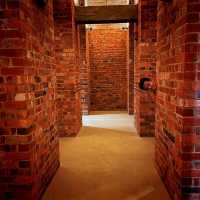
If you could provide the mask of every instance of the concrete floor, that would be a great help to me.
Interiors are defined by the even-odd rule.
[[[136,135],[133,123],[133,116],[129,116],[125,113],[121,113],[115,112],[114,114],[110,113],[97,112],[92,115],[83,117],[84,126],[80,132],[79,136],[75,138],[65,138],[60,140],[61,162],[61,166],[46,192],[42,200],[161,200],[170,200],[165,188],[156,171],[154,165],[154,139],[150,138],[141,138]]]

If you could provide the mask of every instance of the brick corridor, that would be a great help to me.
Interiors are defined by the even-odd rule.
[[[117,114],[107,113],[104,116],[102,113],[98,113],[84,118],[84,126],[77,138],[69,138],[61,139],[60,147],[61,155],[61,166],[51,184],[45,194],[43,200],[108,200],[158,200],[162,195],[162,200],[170,200],[166,191],[154,167],[154,139],[150,138],[142,139],[134,133],[134,126],[132,125],[133,117],[129,116],[125,113]],[[117,123],[119,121],[122,123]]]
[[[59,167],[61,158],[61,166],[45,197],[45,200],[84,199],[115,200],[146,199],[159,200],[164,198],[166,193],[161,182],[156,173],[156,168],[172,199],[177,200],[200,200],[200,51],[200,0],[87,0],[23,0],[0,0],[0,200],[38,200],[46,189],[49,183]],[[83,118],[87,124],[82,129],[82,113],[86,114],[96,110],[126,110],[130,115],[134,113],[135,119],[123,113],[114,115],[101,113]],[[88,25],[88,16],[91,12],[95,13],[94,18],[105,17],[99,23],[109,23],[110,28],[99,31],[96,24]],[[103,6],[103,12],[93,12],[98,7],[80,9],[85,9],[83,14],[75,5],[89,5],[92,1],[92,5],[119,4],[134,4],[116,6]],[[139,83],[143,77],[152,79],[147,85],[155,85],[153,89],[143,90]],[[60,146],[59,137],[78,137],[62,139]],[[127,13],[131,15],[124,22],[124,17]],[[155,145],[153,138],[139,138],[145,136],[155,137]],[[80,24],[80,17],[85,18],[82,22],[87,24]],[[59,155],[59,145],[62,151]],[[91,23],[98,23],[93,19]]]

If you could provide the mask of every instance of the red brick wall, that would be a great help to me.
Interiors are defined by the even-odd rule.
[[[134,47],[135,43],[134,41],[135,37],[134,30],[134,24],[132,23],[130,23],[129,28],[129,36],[128,34],[129,39],[126,41],[128,41],[128,45],[127,62],[128,70],[127,68],[128,91],[128,102],[127,108],[128,106],[128,112],[129,114],[133,114],[134,112]]]
[[[88,31],[89,43],[90,74],[90,94],[91,110],[125,110],[127,107],[127,33],[128,35],[127,29],[123,30],[119,28],[114,28],[102,26]]]
[[[138,84],[141,78],[146,77],[150,77],[153,81],[156,77],[156,53],[157,55],[156,48],[157,50],[156,43],[156,32],[157,10],[157,0],[140,0],[138,6],[138,10],[139,14],[136,40],[135,49],[136,49],[135,54],[135,69],[134,73],[135,77],[134,79],[135,84],[134,88],[135,88],[134,94],[135,114],[135,118],[137,131],[140,136],[155,136],[155,95],[151,92],[145,92],[139,89]]]
[[[82,114],[87,115],[89,114],[90,106],[90,76],[89,57],[89,52],[88,41],[87,43],[88,37],[85,35],[87,34],[85,25],[79,25],[79,36],[80,52],[79,50],[80,56],[80,78],[81,94],[81,98]]]
[[[78,42],[78,38],[76,28],[74,21],[74,9],[73,5],[70,0],[66,1],[60,1],[60,2],[55,1],[54,6],[55,40],[56,64],[56,101],[58,114],[57,117],[58,133],[59,131],[60,136],[72,136],[77,134],[81,126],[81,116],[80,95],[79,72],[79,63]]]
[[[156,127],[156,161],[160,174],[166,185],[173,199],[196,200],[200,198],[200,174],[199,170],[200,162],[199,135],[200,131],[199,108],[200,89],[199,80],[199,72],[200,44],[199,40],[200,28],[200,22],[199,13],[200,4],[199,0],[174,0],[170,3],[159,2],[158,15],[158,66],[157,75],[158,83],[157,104]]]
[[[0,86],[1,90],[0,95],[0,182],[0,199],[5,200],[9,199],[24,200],[37,200],[44,190],[59,165],[58,154],[58,139],[55,124],[55,72],[53,42],[53,26],[52,2],[51,0],[45,8],[38,8],[33,0],[16,0],[14,1],[0,0]]]

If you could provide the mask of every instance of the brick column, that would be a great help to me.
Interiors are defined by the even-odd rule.
[[[128,99],[127,106],[129,115],[130,114],[134,114],[134,25],[135,24],[131,23],[129,25],[129,32],[128,37],[129,37],[127,41],[128,41],[128,45],[127,62],[127,66],[128,68],[127,73],[128,79],[127,77],[128,85],[128,91],[127,96],[128,94]]]
[[[200,44],[199,40],[200,28],[200,21],[199,14],[200,2],[197,0],[174,0],[171,2],[163,2],[159,1],[158,14],[158,66],[157,75],[158,83],[157,104],[156,127],[156,161],[159,172],[167,187],[173,200],[195,200],[200,199],[200,141],[200,128],[199,111],[200,87],[199,82],[200,78],[199,73],[200,56],[199,52]]]
[[[134,71],[135,79],[134,103],[135,105],[135,115],[136,125],[137,131],[140,136],[155,136],[155,98],[152,92],[148,92],[140,90],[138,84],[141,78],[148,77],[155,81],[156,75],[156,47],[157,49],[156,42],[156,33],[157,11],[157,0],[140,0],[138,4],[138,11],[139,15],[138,22],[138,33],[137,40],[135,48],[136,48],[135,61],[135,73]]]
[[[50,0],[45,7],[40,7],[34,2],[27,0],[17,0],[13,1],[1,0],[0,3],[0,86],[1,90],[0,95],[0,186],[0,199],[5,200],[9,199],[22,200],[34,200],[38,199],[47,186],[59,165],[59,160],[58,155],[59,151],[58,146],[58,138],[55,123],[55,76],[54,53],[53,45],[54,35],[52,9],[52,3]]]
[[[74,20],[74,6],[72,0],[65,1],[55,2],[54,8],[55,32],[55,40],[56,62],[56,96],[57,108],[58,112],[57,119],[58,131],[61,136],[72,136],[77,134],[81,126],[81,117],[80,96],[79,73],[79,64],[78,41],[77,32]]]
[[[88,115],[89,114],[90,106],[90,75],[89,60],[87,57],[89,49],[86,49],[90,47],[88,47],[86,35],[86,29],[85,25],[79,25],[79,39],[80,53],[80,76],[81,94],[81,98],[82,112],[84,115]]]

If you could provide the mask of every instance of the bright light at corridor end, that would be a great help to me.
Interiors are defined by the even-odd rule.
[[[77,7],[79,4],[79,0],[74,0],[74,3]]]
[[[127,5],[129,4],[129,0],[85,0],[85,5],[88,6],[97,6],[112,5]]]
[[[129,0],[85,0],[85,4],[86,6],[97,5],[126,5],[130,3],[131,1]],[[79,0],[74,0],[75,5],[78,6],[79,6]],[[134,0],[131,2],[134,2],[134,4],[138,4],[138,1],[140,0]]]

